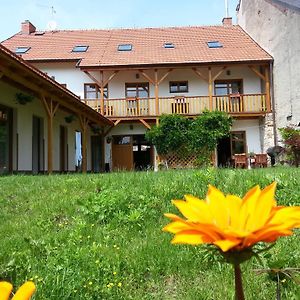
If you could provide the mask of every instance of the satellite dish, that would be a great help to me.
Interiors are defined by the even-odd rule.
[[[52,20],[53,21],[49,21],[47,25],[47,29],[53,31],[57,29],[57,25],[56,21]]]

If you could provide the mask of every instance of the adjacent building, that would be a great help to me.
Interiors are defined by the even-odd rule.
[[[218,164],[224,166],[229,165],[234,154],[247,152],[262,153],[269,147],[274,145],[273,133],[271,89],[271,69],[273,61],[272,56],[257,44],[240,26],[232,25],[232,18],[225,18],[222,25],[216,26],[97,30],[71,30],[39,31],[28,21],[22,23],[21,31],[2,43],[28,62],[80,97],[81,101],[106,117],[115,125],[111,128],[102,132],[104,145],[103,162],[107,169],[142,169],[155,165],[156,159],[155,149],[145,141],[145,132],[157,123],[162,114],[180,114],[190,118],[196,117],[205,110],[222,110],[233,116],[234,121],[230,137],[220,141],[217,151]]]
[[[19,56],[0,45],[0,174],[16,172],[33,173],[71,172],[80,169],[84,172],[89,171],[99,171],[101,167],[101,156],[99,152],[102,148],[101,140],[95,129],[107,130],[114,124],[85,104],[74,94],[42,72],[26,62]]]
[[[237,7],[238,23],[261,47],[271,54],[274,59],[272,66],[273,82],[273,109],[276,128],[291,126],[300,126],[300,0],[240,0]],[[275,138],[280,140],[280,136],[277,131]]]

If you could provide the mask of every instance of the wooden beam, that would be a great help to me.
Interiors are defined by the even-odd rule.
[[[82,115],[78,115],[79,119],[81,128],[82,136],[82,173],[86,173],[87,171],[87,132],[89,119]]]
[[[264,81],[266,81],[266,77],[261,73],[253,66],[248,66],[250,70],[251,70],[259,77]]]
[[[114,127],[115,126],[111,126],[108,130],[103,133],[103,138],[108,135],[108,134]]]
[[[114,126],[116,126],[123,120],[119,119],[117,120],[116,121],[115,123],[114,121]]]
[[[208,83],[209,83],[208,87],[209,99],[209,110],[212,111],[213,109],[213,88],[212,84],[213,86],[212,77],[212,71],[210,67],[208,69],[209,80]]]
[[[160,85],[163,81],[170,73],[171,71],[172,73],[173,69],[169,69],[162,77],[158,82],[158,85]]]
[[[119,71],[117,70],[118,71],[114,71],[113,75],[112,73],[111,75],[103,84],[104,87],[117,75]]]
[[[41,99],[47,115],[47,171],[50,175],[53,171],[53,120],[56,112],[59,106],[59,103],[56,103],[50,98],[47,100],[45,96],[41,94]]]
[[[104,86],[105,88],[104,83],[104,74],[102,70],[100,72],[100,104],[101,114],[104,115]]]
[[[212,82],[213,82],[222,74],[227,67],[225,66],[213,77]]]
[[[206,82],[208,82],[208,80],[200,71],[195,68],[192,68],[192,69],[195,73],[195,74]]]
[[[155,82],[154,80],[155,84],[154,83],[155,87],[155,113],[157,117],[159,114],[159,85],[158,81],[159,83],[158,76],[158,70],[156,69],[154,70],[155,78]]]
[[[148,75],[142,70],[139,70],[139,71],[142,75],[144,77],[152,84],[155,85],[155,81]]]
[[[266,106],[267,112],[271,112],[271,105],[270,88],[270,81],[269,66],[266,66],[265,69],[265,79],[266,77],[265,83],[266,99]]]
[[[138,120],[146,127],[146,128],[151,129],[151,127],[145,120],[141,119]]]
[[[100,87],[101,86],[101,82],[97,80],[94,76],[87,71],[85,69],[84,73],[92,80]]]

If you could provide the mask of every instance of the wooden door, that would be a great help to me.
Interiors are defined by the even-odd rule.
[[[115,136],[113,137],[112,152],[112,169],[115,170],[131,170],[134,168],[133,163],[132,136]]]

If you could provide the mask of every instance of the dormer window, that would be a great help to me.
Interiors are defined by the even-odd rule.
[[[208,47],[211,48],[221,48],[224,46],[218,41],[209,41],[211,42],[207,42]]]
[[[118,51],[131,51],[132,49],[132,44],[122,44],[118,45]]]
[[[75,46],[72,50],[72,52],[77,52],[75,53],[80,52],[86,52],[89,46],[82,45],[79,45]]]
[[[164,48],[168,49],[172,49],[176,47],[175,46],[173,43],[168,42],[164,44]]]
[[[22,54],[26,53],[30,48],[31,47],[17,47],[15,51],[15,53],[19,55]]]

